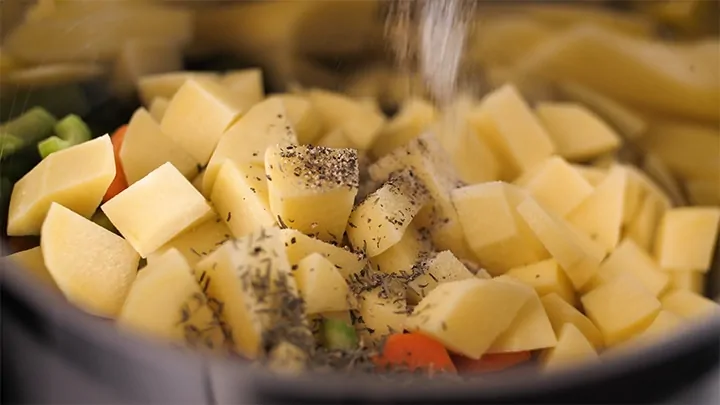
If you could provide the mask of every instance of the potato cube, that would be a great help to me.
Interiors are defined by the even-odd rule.
[[[313,107],[329,130],[342,129],[357,149],[368,150],[378,135],[385,122],[383,115],[379,112],[366,107],[360,102],[342,95],[322,90],[312,90],[309,94],[309,99]]]
[[[492,277],[490,273],[486,270],[481,268],[482,269],[478,269],[477,274],[476,272],[475,277],[481,279],[485,280],[489,280],[493,278]]]
[[[545,102],[537,106],[536,111],[537,115],[547,130],[560,156],[573,161],[583,161],[616,150],[620,145],[621,139],[608,124],[595,114],[583,106],[572,103],[553,103]]]
[[[579,233],[574,231],[565,221],[542,208],[539,204],[530,197],[517,206],[517,211],[550,254],[555,259],[565,272],[576,290],[580,290],[594,276],[603,257],[602,253],[598,254],[597,250],[591,245],[592,241],[584,242]]]
[[[316,141],[322,133],[323,129],[321,117],[315,110],[307,98],[299,95],[289,94],[278,94],[267,98],[270,99],[277,99],[283,102],[287,116],[296,132],[298,144],[310,144]]]
[[[467,280],[454,281],[441,284],[428,294],[415,308],[405,323],[405,329],[420,332],[437,340],[450,350],[473,359],[479,359],[488,349],[496,338],[508,329],[522,308],[532,297],[532,290],[510,283],[472,278]],[[477,325],[483,325],[480,330]]]
[[[571,165],[591,186],[596,187],[604,180],[608,173],[607,169],[591,166],[582,165],[578,164],[573,164]]]
[[[179,251],[171,248],[153,262],[143,268],[130,289],[118,318],[118,326],[135,330],[155,337],[183,343],[191,347],[215,350],[223,348],[225,344],[225,337],[223,329],[214,311],[223,308],[214,301],[209,301],[193,276],[192,270]]]
[[[574,325],[596,349],[601,349],[606,345],[602,334],[595,324],[577,309],[568,303],[554,292],[542,297],[541,301],[556,334],[560,335],[565,324],[569,323]]]
[[[146,75],[140,78],[138,82],[138,89],[143,105],[147,106],[151,105],[152,100],[162,97],[168,100],[172,99],[175,94],[186,81],[191,79],[196,80],[207,80],[217,82],[219,76],[215,73],[203,72],[194,72],[184,71],[182,72],[176,72]]]
[[[633,341],[644,341],[666,337],[670,333],[676,330],[683,323],[683,319],[677,315],[666,310],[661,310],[656,317],[652,324],[636,337]]]
[[[633,239],[640,247],[649,252],[653,252],[653,247],[656,241],[657,230],[660,222],[664,214],[670,207],[666,206],[664,202],[653,195],[647,195],[643,197],[634,217],[626,227],[625,233],[625,237]]]
[[[161,166],[104,204],[100,207],[113,224],[142,257],[146,257],[186,229],[210,217],[212,210],[203,197],[171,163],[166,163]]]
[[[685,290],[672,291],[665,295],[661,298],[662,308],[684,319],[693,319],[717,314],[720,309],[717,303],[707,298],[695,293]]]
[[[466,239],[478,261],[494,275],[502,274],[511,268],[536,262],[548,258],[548,253],[529,227],[515,209],[527,193],[515,186],[502,182],[490,182],[465,187],[453,190],[451,196],[459,217]]]
[[[255,183],[265,183],[265,177],[250,178],[254,174],[249,170],[243,170],[230,160],[225,160],[216,178],[210,198],[220,216],[226,223],[235,238],[243,237],[264,227],[276,225],[276,221],[270,210],[266,193],[264,196],[262,187],[257,187]]]
[[[111,83],[112,88],[115,93],[122,96],[133,96],[138,82],[141,77],[154,74],[176,71],[182,69],[182,48],[177,44],[144,38],[126,40],[122,46],[116,59],[113,68]]]
[[[159,124],[161,122],[169,104],[169,100],[163,97],[157,97],[152,100],[148,109],[149,113],[154,120]]]
[[[524,266],[515,267],[507,271],[505,274],[518,280],[534,288],[538,295],[542,297],[551,293],[555,293],[571,305],[575,306],[577,301],[573,287],[566,275],[555,259],[548,259],[539,262]]]
[[[620,343],[629,339],[641,332],[651,324],[661,308],[660,302],[638,281],[633,277],[621,274],[581,297],[581,301],[588,316],[598,327],[602,333],[606,343],[610,346]]]
[[[415,267],[408,285],[408,301],[418,303],[440,284],[446,282],[469,279],[473,277],[472,273],[449,251],[442,251],[418,262]]]
[[[314,253],[301,260],[292,274],[296,282],[301,297],[305,303],[306,314],[313,314],[326,312],[341,311],[350,309],[350,290],[342,274],[335,268],[334,264],[319,253]]]
[[[531,297],[522,307],[507,330],[502,333],[492,344],[488,350],[488,353],[497,353],[514,352],[526,350],[534,350],[553,347],[558,343],[554,331],[544,308],[537,293],[530,287],[506,275],[494,279],[495,281],[500,282],[510,283],[519,287],[527,290]]]
[[[372,155],[379,158],[390,153],[395,149],[404,145],[418,136],[435,121],[438,112],[432,104],[422,99],[416,98],[412,98],[403,102],[399,112],[384,126],[373,144],[372,151]]]
[[[554,156],[528,171],[515,181],[516,184],[526,189],[543,207],[552,211],[559,216],[564,217],[593,194],[593,187],[569,164],[563,158]]]
[[[41,236],[41,247],[46,267],[60,289],[70,302],[93,314],[105,317],[115,317],[120,311],[127,294],[136,276],[139,259],[137,252],[123,239],[57,203],[52,203],[42,227]]]
[[[359,171],[356,151],[348,149],[333,149],[321,147],[288,145],[267,148],[265,165],[268,182],[271,212],[277,217],[281,227],[289,227],[328,242],[340,242],[343,237],[358,189]]]
[[[116,173],[113,148],[108,135],[51,154],[15,183],[9,204],[7,232],[8,236],[38,235],[43,222],[52,202],[58,203],[87,218],[95,212]]]
[[[207,164],[222,135],[245,111],[244,106],[225,88],[213,81],[188,79],[178,90],[171,100],[161,122],[161,129],[181,147],[190,153],[196,161],[203,165]]]
[[[241,168],[251,165],[262,165],[265,160],[265,151],[269,146],[291,144],[297,144],[297,138],[289,120],[283,103],[278,99],[268,99],[255,105],[225,132],[221,137],[206,168],[206,172],[203,182],[203,192],[206,196],[211,192],[218,172],[224,161],[228,160],[232,161]]]
[[[540,163],[553,154],[555,149],[551,139],[523,98],[513,85],[505,85],[485,97],[472,113],[470,119],[472,124],[478,132],[488,143],[498,155],[499,161],[506,163],[499,177],[504,180],[512,180],[521,173]]]
[[[354,145],[352,143],[349,138],[342,129],[335,129],[320,137],[317,141],[317,146],[321,146],[329,148],[342,149],[354,149]]]
[[[646,174],[636,167],[631,165],[620,165],[627,171],[626,209],[624,215],[624,224],[631,224],[637,215],[642,215],[641,211],[643,204],[647,199],[651,199],[655,211],[660,210],[654,214],[658,217],[653,217],[653,221],[657,222],[661,217],[663,212],[671,207],[672,203],[663,190]],[[645,203],[646,208],[649,203]]]
[[[247,109],[263,100],[265,96],[262,70],[258,68],[237,70],[226,72],[219,80],[221,86],[229,90],[238,101]]]
[[[209,219],[193,227],[188,229],[169,241],[156,251],[148,255],[147,259],[148,263],[153,263],[167,252],[171,250],[176,250],[180,253],[190,266],[194,266],[195,264],[214,251],[226,241],[233,237],[224,218],[214,216]]]
[[[128,125],[119,155],[123,170],[130,186],[151,172],[167,162],[171,163],[182,175],[189,179],[199,174],[200,165],[192,156],[169,137],[162,132],[159,125],[144,108],[139,108],[133,115]]]
[[[407,307],[405,299],[404,288],[396,283],[392,283],[387,287],[377,287],[368,291],[362,292],[358,297],[359,310],[351,312],[356,315],[353,318],[355,327],[361,337],[371,343],[378,342],[384,337],[393,333],[398,333],[403,330],[407,317]]]
[[[428,191],[420,180],[411,171],[407,170],[393,174],[377,191],[371,194],[354,208],[349,218],[348,227],[346,231],[351,244],[357,249],[362,249],[370,258],[379,255],[400,241],[403,235],[413,219],[429,199]]]
[[[313,238],[293,229],[282,229],[281,233],[289,263],[294,268],[299,265],[300,261],[306,257],[314,253],[320,254],[331,262],[346,279],[349,279],[352,274],[356,274],[365,267],[366,263],[364,255],[330,244],[318,239]]]
[[[57,285],[45,265],[41,247],[37,247],[22,251],[0,258],[0,263],[11,263],[15,266],[31,274],[35,279],[56,290],[58,290]]]
[[[712,207],[685,207],[668,210],[664,215],[656,236],[655,255],[661,268],[668,270],[691,270],[706,272],[711,266],[715,244],[717,238],[720,219],[720,208]]]
[[[668,272],[669,278],[669,284],[668,291],[679,290],[687,290],[702,295],[705,289],[705,273],[698,271],[674,271]]]
[[[370,263],[373,268],[379,272],[391,274],[399,274],[403,272],[409,273],[422,257],[430,252],[432,248],[427,236],[417,231],[412,224],[405,231],[400,241],[382,253],[370,259]]]
[[[597,274],[588,284],[586,290],[596,288],[600,285],[609,281],[622,274],[632,275],[653,295],[657,297],[667,288],[669,281],[669,277],[667,273],[662,271],[648,254],[642,249],[631,239],[625,239],[608,257],[600,266]]]
[[[598,354],[593,346],[574,324],[570,323],[566,323],[562,327],[558,335],[557,346],[546,350],[541,357],[541,362],[545,370],[554,370],[558,368],[564,367],[583,362],[598,362]]]

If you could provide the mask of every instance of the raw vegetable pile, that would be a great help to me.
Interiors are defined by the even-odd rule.
[[[556,57],[552,50],[567,55],[566,38],[517,68],[508,57],[494,59],[500,82],[483,97],[463,96],[441,109],[420,95],[403,99],[396,115],[383,114],[376,100],[314,88],[266,95],[259,68],[214,73],[182,71],[141,76],[136,82],[142,103],[125,125],[93,140],[88,126],[75,114],[59,120],[40,106],[0,126],[3,160],[24,148],[37,149],[43,160],[14,184],[4,180],[2,196],[9,195],[7,236],[39,236],[41,245],[3,258],[17,263],[86,312],[114,320],[118,328],[210,353],[238,355],[282,371],[318,370],[420,372],[434,376],[499,371],[530,362],[548,370],[603,358],[654,341],[718,311],[718,304],[703,296],[704,276],[712,264],[720,220],[717,187],[698,192],[691,184],[718,185],[719,135],[707,122],[718,122],[706,105],[678,105],[666,95],[644,94],[648,101],[637,111],[615,84],[577,59]],[[689,100],[712,96],[679,71],[659,69],[651,56],[628,51],[642,42],[596,26],[580,39],[638,76],[656,74],[659,85]],[[564,97],[540,97],[535,83],[515,81],[519,72],[562,72],[574,80],[542,76],[542,86],[555,86]],[[347,85],[348,93],[360,92],[358,83],[386,83],[371,72]],[[643,150],[644,157],[636,166],[620,158],[626,148]],[[655,128],[657,111],[676,113],[677,121]],[[612,36],[617,40],[602,48],[599,39]],[[683,205],[687,195],[704,205]],[[518,35],[511,24],[503,32]],[[569,49],[589,49],[572,42]]]

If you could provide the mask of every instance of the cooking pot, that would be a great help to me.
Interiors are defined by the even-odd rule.
[[[464,381],[425,380],[405,385],[364,375],[306,374],[295,377],[273,374],[235,358],[207,357],[117,330],[111,322],[86,314],[26,274],[22,269],[5,262],[0,273],[2,340],[2,402],[7,403],[113,403],[224,404],[279,403],[616,403],[668,401],[703,379],[716,379],[720,360],[720,317],[714,316],[650,345],[607,357],[600,364],[584,364],[548,375],[528,367]],[[214,70],[255,65],[263,66],[267,89],[282,90],[294,85],[338,88],[348,74],[382,62],[393,67],[384,43],[386,4],[369,1],[317,2],[253,2],[239,5],[228,2],[179,2],[169,6],[196,11],[194,41],[184,43],[186,68]],[[107,75],[92,74],[75,78],[82,101],[74,107],[93,128],[114,128],[125,122],[139,102],[133,96],[116,93]],[[2,87],[4,119],[30,106],[35,99],[49,98],[57,115],[71,103],[64,82],[53,80],[42,85],[7,84]],[[30,2],[3,2],[3,38],[22,22]],[[707,295],[717,297],[720,266],[720,249],[716,249],[714,265],[708,276]],[[703,35],[708,28],[680,26],[681,35]],[[101,56],[80,55],[80,59],[106,66],[110,63]],[[48,62],[64,62],[62,52],[47,54]],[[13,101],[15,112],[7,112],[7,99]],[[382,106],[392,111],[392,98]],[[31,166],[35,157],[22,155]],[[3,250],[7,248],[7,237],[2,237]],[[34,58],[32,48],[23,54]],[[623,6],[628,2],[605,2]]]

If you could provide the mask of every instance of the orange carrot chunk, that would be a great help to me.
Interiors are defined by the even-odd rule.
[[[472,359],[462,356],[454,356],[454,363],[460,373],[478,373],[500,371],[510,368],[527,361],[532,357],[530,351],[518,351],[520,352],[497,353],[484,355],[478,360]]]
[[[128,184],[121,163],[119,155],[120,149],[122,145],[127,127],[127,125],[123,125],[115,131],[111,137],[111,141],[113,145],[116,170],[115,178],[108,188],[104,197],[103,198],[103,203],[109,200],[127,188]]]
[[[389,336],[384,346],[381,354],[375,358],[375,362],[380,368],[384,368],[389,365],[402,366],[408,367],[411,370],[419,369],[430,370],[446,370],[444,371],[455,373],[456,369],[445,347],[440,343],[431,338],[418,333],[409,333],[407,334],[397,334]]]

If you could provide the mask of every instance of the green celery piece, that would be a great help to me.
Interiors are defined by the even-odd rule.
[[[44,159],[48,156],[53,153],[67,148],[73,145],[68,141],[62,139],[57,136],[52,136],[42,141],[37,144],[39,155]]]
[[[0,126],[0,157],[8,156],[27,146],[32,145],[41,140],[51,135],[54,128],[57,122],[56,118],[41,107],[33,107],[20,116]]]
[[[54,130],[57,135],[48,138],[38,143],[38,151],[43,159],[52,153],[84,142],[90,140],[91,136],[90,130],[83,120],[76,115],[70,114],[55,125]]]
[[[352,326],[341,320],[331,319],[324,319],[323,322],[321,334],[323,343],[326,348],[333,350],[341,349],[342,350],[348,350],[357,347],[358,343],[358,337],[356,331]]]

